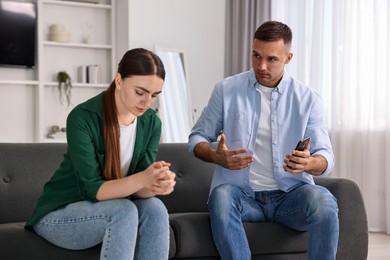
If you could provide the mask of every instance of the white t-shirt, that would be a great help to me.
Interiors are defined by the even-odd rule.
[[[270,123],[271,125],[270,112],[270,102],[273,89],[259,85],[260,94],[261,98],[261,111],[258,129],[256,137],[256,142],[254,154],[254,160],[251,165],[250,172],[250,184],[253,190],[255,191],[274,190],[279,189],[277,184],[274,178],[272,158],[272,141]]]
[[[122,176],[127,176],[127,174],[130,164],[134,150],[136,135],[137,118],[136,118],[133,123],[128,126],[124,126],[120,125],[120,144],[121,166],[121,170]]]

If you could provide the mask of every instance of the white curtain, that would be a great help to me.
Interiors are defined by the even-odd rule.
[[[386,0],[273,0],[271,7],[271,19],[284,22],[292,28],[294,37],[293,42],[294,59],[287,69],[289,73],[306,83],[319,92],[326,105],[326,117],[336,158],[336,164],[333,176],[349,178],[355,181],[361,189],[365,202],[368,218],[369,230],[386,232],[390,234],[390,77],[390,1]]]

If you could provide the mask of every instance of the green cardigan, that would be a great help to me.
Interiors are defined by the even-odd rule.
[[[49,181],[45,184],[43,192],[38,201],[32,216],[26,223],[26,227],[30,228],[45,215],[50,212],[74,202],[86,200],[92,202],[96,202],[96,193],[105,180],[102,175],[105,158],[105,148],[103,135],[102,108],[102,101],[103,93],[100,94],[75,107],[70,113],[67,119],[67,150],[64,155],[64,158],[58,169]],[[155,160],[161,133],[161,121],[154,110],[150,109],[137,119],[137,124],[135,145],[131,163],[128,171],[128,175],[142,171],[152,164]]]

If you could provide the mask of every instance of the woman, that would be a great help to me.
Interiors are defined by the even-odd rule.
[[[32,216],[26,226],[50,242],[61,247],[75,250],[88,248],[102,242],[101,259],[167,259],[169,248],[169,227],[167,210],[161,201],[153,196],[171,194],[175,185],[175,174],[169,170],[170,164],[163,161],[155,162],[161,130],[161,121],[150,107],[162,90],[165,74],[163,64],[156,54],[144,49],[134,49],[126,52],[119,64],[115,78],[107,90],[79,105],[72,110],[67,119],[67,135],[68,147],[60,167],[46,184]]]

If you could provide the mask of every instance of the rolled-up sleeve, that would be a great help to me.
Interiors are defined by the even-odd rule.
[[[216,141],[222,130],[223,124],[223,110],[222,91],[221,86],[216,85],[213,91],[207,106],[202,112],[198,120],[192,129],[191,133],[189,137],[189,150],[190,154],[194,155],[194,149],[196,145],[201,142],[206,142],[211,143]]]
[[[326,159],[327,163],[327,169],[323,172],[322,176],[326,176],[333,170],[334,166],[335,160],[327,128],[325,124],[323,110],[323,105],[321,99],[316,95],[314,94],[315,100],[312,104],[311,112],[309,116],[309,121],[307,127],[307,136],[311,136],[311,155],[321,155]]]

